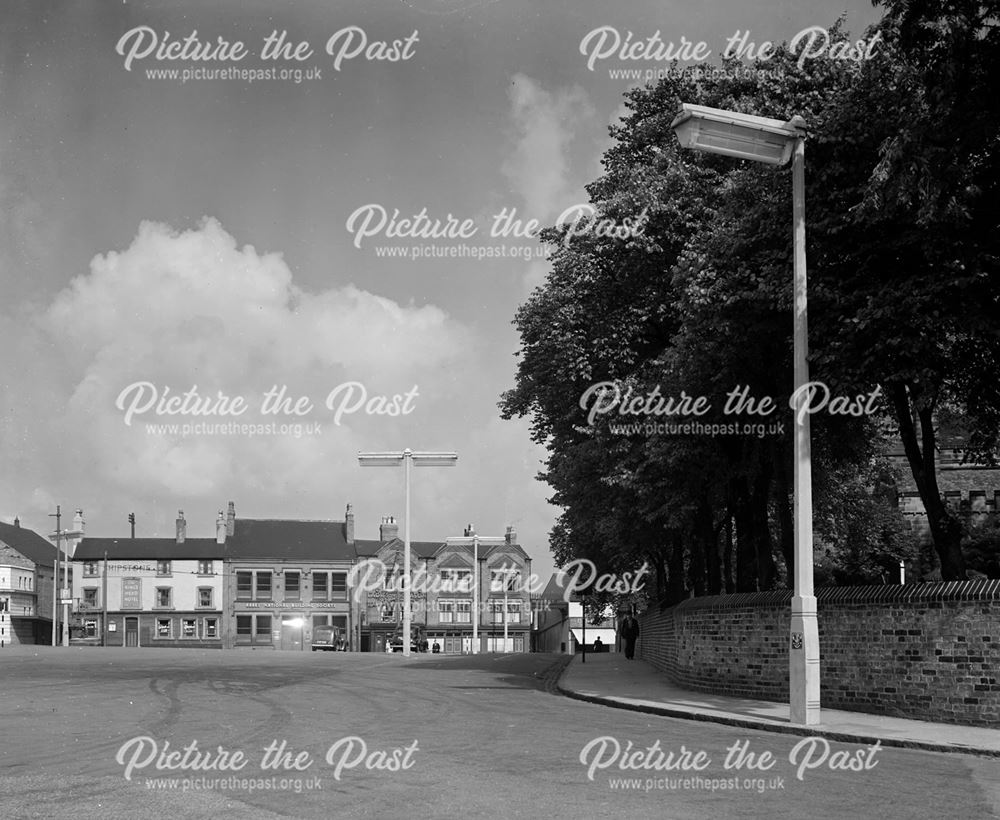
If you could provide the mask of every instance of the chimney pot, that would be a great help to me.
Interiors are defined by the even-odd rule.
[[[383,521],[380,525],[380,541],[384,543],[398,537],[398,525],[396,524],[394,516],[384,516]]]

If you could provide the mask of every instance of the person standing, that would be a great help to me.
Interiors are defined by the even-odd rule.
[[[636,641],[639,636],[640,630],[638,622],[634,615],[630,612],[621,625],[621,635],[625,643],[625,655],[626,659],[633,659],[635,650]]]

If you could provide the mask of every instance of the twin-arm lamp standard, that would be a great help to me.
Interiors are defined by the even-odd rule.
[[[410,516],[410,465],[425,467],[436,466],[454,466],[459,458],[456,452],[415,452],[408,448],[401,451],[371,452],[358,452],[360,466],[382,466],[393,467],[404,466],[405,509],[404,526],[404,562],[403,645],[403,655],[408,658],[411,653],[411,632],[412,620],[410,590],[411,575]]]
[[[671,125],[682,147],[780,166],[792,159],[794,320],[793,325],[793,388],[800,404],[806,398],[799,388],[809,382],[808,363],[807,288],[804,174],[805,120],[797,115],[786,122],[779,120],[684,103]],[[809,414],[805,413],[794,427],[794,584],[789,642],[789,698],[791,723],[813,725],[820,722],[820,667],[817,613],[813,582],[812,493]]]

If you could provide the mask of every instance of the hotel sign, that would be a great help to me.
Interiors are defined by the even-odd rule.
[[[128,609],[141,609],[141,578],[122,578],[122,594],[121,607],[123,610]]]

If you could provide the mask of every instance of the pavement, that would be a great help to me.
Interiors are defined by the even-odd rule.
[[[788,704],[692,691],[677,686],[651,664],[638,659],[628,660],[620,653],[587,654],[585,662],[579,654],[570,662],[557,684],[558,691],[570,697],[612,707],[673,717],[804,736],[816,736],[838,741],[871,744],[881,740],[881,745],[1000,757],[1000,727],[995,729],[943,723],[832,709],[821,707],[820,724],[804,726],[790,723]]]

